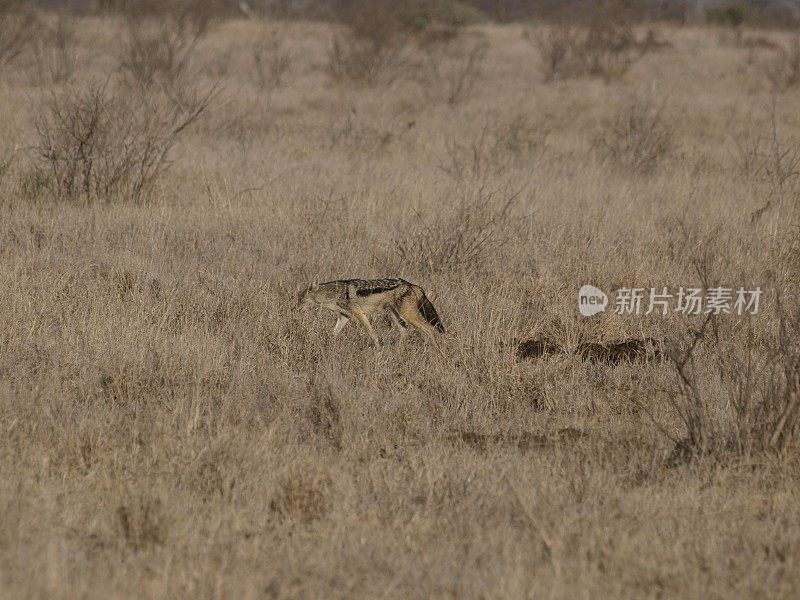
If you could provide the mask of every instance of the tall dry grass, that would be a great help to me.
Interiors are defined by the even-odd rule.
[[[123,66],[131,33],[124,18],[111,14],[75,20],[73,42],[79,66],[67,81],[32,76],[32,47],[3,67],[0,107],[0,275],[0,590],[8,597],[755,597],[796,598],[800,555],[797,412],[800,179],[787,166],[800,121],[795,87],[774,87],[768,75],[776,50],[723,47],[714,29],[660,28],[671,47],[639,57],[620,78],[584,77],[547,81],[518,25],[461,27],[446,49],[486,46],[467,93],[450,103],[446,76],[431,93],[425,43],[409,32],[406,68],[376,85],[330,76],[331,43],[346,32],[340,24],[219,21],[186,47],[191,89],[222,88],[176,139],[159,127],[151,143],[169,143],[168,163],[136,197],[97,185],[97,161],[130,150],[137,117],[182,114],[187,94],[177,93],[162,68],[136,86]],[[447,326],[445,362],[421,338],[375,351],[355,325],[333,342],[331,316],[291,311],[297,289],[314,279],[401,276],[425,287]],[[676,314],[578,316],[575,295],[584,282],[601,288],[722,285],[764,288],[761,311],[755,316],[684,317]],[[65,160],[91,188],[78,202],[55,192],[63,178],[42,167],[41,126],[52,100],[65,115],[71,100],[105,84],[95,115],[107,145],[75,144]],[[644,336],[664,345],[663,359],[617,364],[582,360],[578,348]],[[106,110],[131,90],[154,95],[162,112]],[[267,51],[292,58],[280,76],[252,59],[266,38],[282,40]],[[547,339],[559,350],[529,361],[517,357],[518,341]],[[55,142],[70,140],[69,132],[50,127]],[[442,73],[463,63],[449,58],[438,63]],[[773,178],[776,147],[784,176]],[[784,33],[760,32],[784,45]]]

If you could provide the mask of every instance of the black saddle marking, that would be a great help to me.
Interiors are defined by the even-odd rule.
[[[396,285],[391,287],[379,287],[367,289],[359,289],[355,291],[357,296],[365,297],[370,295],[377,294],[393,290],[397,287]]]

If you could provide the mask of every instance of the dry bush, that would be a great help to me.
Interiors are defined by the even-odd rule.
[[[34,42],[33,50],[34,60],[34,76],[36,84],[42,86],[56,84],[70,79],[76,71],[78,63],[78,53],[74,18],[64,15],[58,15],[53,23],[43,23],[40,28],[39,34]]]
[[[409,65],[408,46],[410,39],[410,30],[400,11],[393,3],[385,1],[375,2],[368,0],[361,0],[350,3],[338,13],[339,30],[335,34],[328,53],[327,73],[336,81],[343,81],[365,86],[390,85],[406,72]]]
[[[355,0],[336,13],[340,31],[335,34],[328,56],[328,71],[332,78],[365,86],[390,85],[399,78],[409,75],[424,83],[426,92],[441,97],[450,104],[456,104],[468,96],[476,84],[488,45],[480,40],[469,44],[459,36],[462,27],[471,22],[476,14],[467,7],[463,7],[472,17],[460,13],[456,3],[434,3],[434,7],[427,7],[425,2],[406,6],[386,1]],[[414,49],[423,51],[422,61],[413,60]]]
[[[673,127],[663,116],[665,101],[658,105],[651,97],[643,97],[634,100],[620,107],[602,130],[595,136],[594,145],[604,157],[618,165],[636,172],[651,172],[668,157],[673,147]]]
[[[571,77],[580,73],[582,64],[581,59],[582,33],[577,27],[567,24],[549,26],[539,33],[526,32],[525,37],[533,46],[538,53],[544,70],[546,81]]]
[[[445,42],[423,45],[424,57],[422,68],[417,77],[428,96],[440,97],[449,105],[459,104],[468,98],[474,90],[481,76],[481,70],[487,54],[488,44],[481,40],[469,42],[453,38]]]
[[[378,38],[362,38],[350,33],[335,36],[330,49],[328,60],[328,72],[334,80],[350,82],[365,86],[383,85],[388,86],[399,78],[406,69],[408,64],[403,51],[402,46],[388,45]]]
[[[159,178],[170,167],[170,154],[181,133],[207,110],[216,89],[194,97],[192,104],[179,109],[153,94],[129,95],[123,92],[108,91],[108,86],[90,84],[86,88],[51,94],[49,101],[39,110],[35,124],[38,137],[35,155],[36,166],[47,174],[49,190],[56,199],[64,201],[124,201],[141,202],[147,200]]]
[[[439,163],[439,168],[457,181],[468,179],[484,182],[490,177],[501,174],[513,167],[529,164],[531,160],[542,153],[551,130],[549,120],[545,117],[534,120],[522,114],[507,121],[488,120],[469,140],[461,141],[449,138],[444,141],[447,152],[446,161]]]
[[[742,124],[731,125],[731,134],[735,147],[740,171],[750,178],[767,181],[777,190],[800,179],[800,137],[785,137],[781,132],[777,107],[777,98],[773,96],[769,117],[769,131],[764,133],[753,126],[750,118]]]
[[[752,326],[748,327],[744,339],[737,339],[730,327],[723,328],[716,317],[709,317],[701,330],[696,333],[684,349],[673,351],[671,360],[678,382],[679,394],[673,398],[673,405],[686,430],[686,438],[677,441],[673,460],[712,456],[720,460],[732,454],[746,458],[763,453],[785,456],[788,449],[797,442],[800,431],[800,310],[791,314],[784,312],[779,303],[777,332],[760,343],[755,339]],[[709,373],[698,361],[695,355],[702,338],[709,338],[714,365],[712,374],[720,384],[723,401],[710,398],[707,385]],[[729,413],[725,419],[709,417],[709,408],[711,404],[724,406]]]
[[[0,0],[0,67],[8,64],[17,58],[35,37],[37,26],[37,21],[34,14],[28,8],[25,3],[18,0]]]
[[[446,160],[439,163],[439,168],[456,181],[462,181],[466,179],[485,181],[491,176],[502,174],[510,167],[510,158],[502,152],[502,146],[495,137],[495,128],[487,122],[472,138],[466,141],[461,141],[451,138],[445,139]]]
[[[582,56],[589,74],[609,81],[621,78],[641,57],[646,49],[637,39],[634,30],[634,22],[630,14],[617,4],[612,4],[609,8],[597,11],[591,20],[582,45]]]
[[[416,121],[406,119],[404,115],[400,115],[388,121],[380,122],[366,122],[364,118],[358,115],[355,110],[350,110],[345,117],[331,122],[329,129],[329,144],[331,148],[344,145],[358,152],[380,154],[402,139],[416,127]]]
[[[291,56],[287,50],[284,38],[279,31],[271,31],[262,37],[253,45],[252,54],[254,65],[254,73],[258,89],[262,92],[270,92],[280,87],[291,65]]]
[[[434,273],[467,269],[478,270],[499,250],[508,232],[510,211],[522,191],[512,193],[496,191],[487,193],[480,189],[472,199],[466,199],[428,219],[417,211],[415,224],[395,237],[393,247],[397,259],[404,269],[409,268],[423,272]]]
[[[155,82],[165,86],[174,85],[179,79],[187,78],[191,60],[198,44],[207,33],[209,22],[204,12],[196,13],[189,4],[182,8],[152,16],[135,13],[128,15],[126,19],[126,40],[122,47],[121,64],[124,70],[143,88],[148,88]]]
[[[669,47],[668,43],[658,39],[653,29],[649,29],[644,38],[639,39],[634,31],[635,19],[630,12],[615,3],[605,7],[595,8],[585,26],[564,22],[552,25],[539,31],[529,31],[524,35],[538,54],[544,70],[545,80],[562,79],[587,75],[601,78],[607,82],[622,78],[637,61],[649,51]]]
[[[795,35],[789,43],[788,48],[779,46],[777,55],[767,67],[767,75],[776,91],[783,91],[800,85],[800,35]]]
[[[550,119],[547,115],[533,119],[525,115],[518,115],[509,120],[498,124],[495,129],[494,136],[494,143],[497,153],[504,152],[511,156],[515,166],[527,165],[532,159],[541,155],[544,150],[548,138],[552,130]]]

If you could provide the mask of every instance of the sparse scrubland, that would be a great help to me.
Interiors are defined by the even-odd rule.
[[[796,598],[800,593],[800,297],[800,37],[791,30],[628,21],[615,13],[580,20],[495,24],[464,9],[454,15],[344,12],[338,21],[280,20],[258,14],[220,18],[200,12],[36,14],[6,1],[0,23],[0,597],[379,598]],[[418,335],[400,347],[387,323],[378,328],[386,344],[376,351],[353,323],[333,342],[333,316],[292,311],[299,289],[315,280],[401,276],[426,288],[445,324],[445,361]],[[577,311],[577,289],[588,282],[601,288],[762,287],[760,313],[751,316],[615,315],[612,309],[588,319]],[[644,360],[587,360],[581,349],[629,339],[653,339],[661,352]],[[518,344],[528,341],[536,356],[520,357]]]

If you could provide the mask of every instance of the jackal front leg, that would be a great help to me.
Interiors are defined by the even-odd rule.
[[[335,337],[339,335],[339,334],[349,321],[349,317],[340,314],[336,323],[333,330],[333,336]]]

